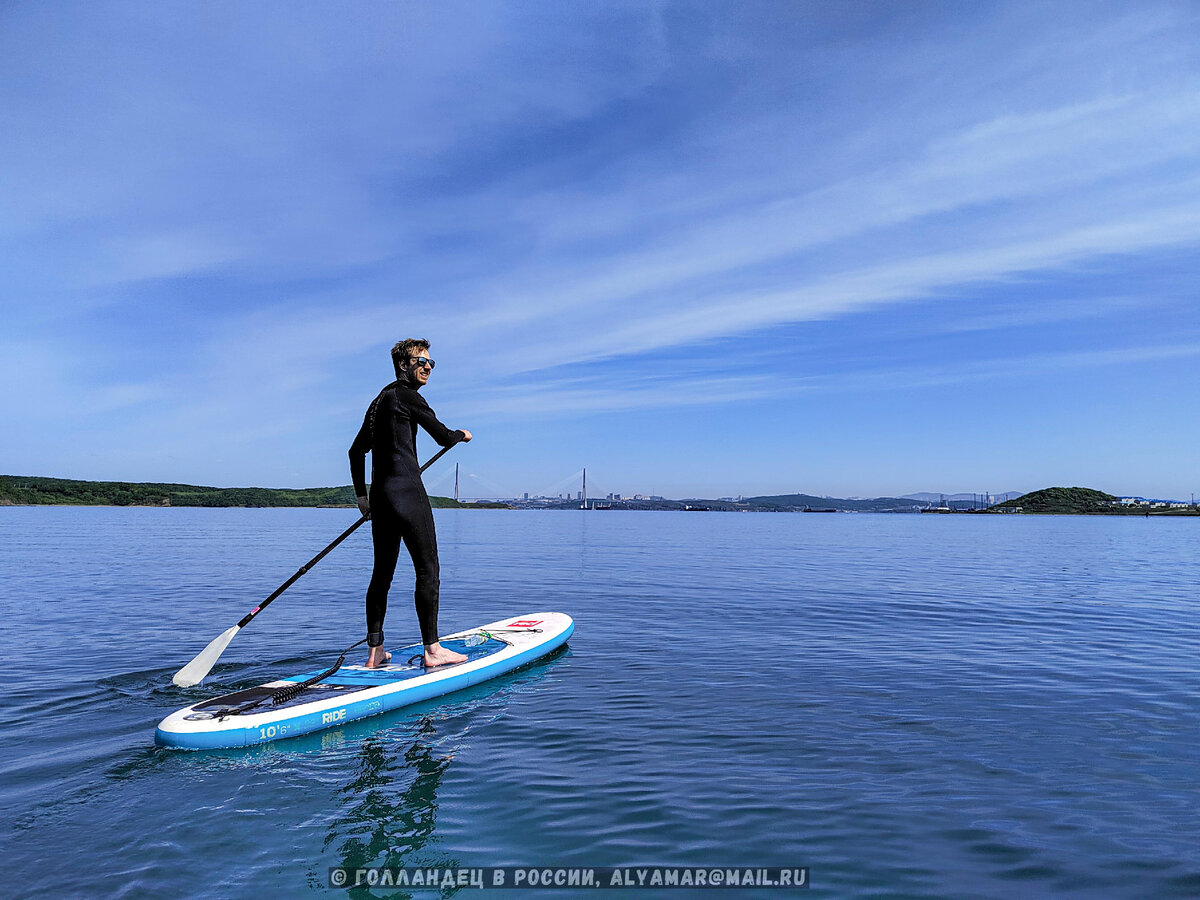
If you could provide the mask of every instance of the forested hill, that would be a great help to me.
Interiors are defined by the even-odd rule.
[[[44,477],[0,475],[0,505],[169,506],[204,507],[356,507],[352,486],[300,489],[224,488],[168,483],[139,483],[84,481]],[[450,498],[430,497],[431,505],[437,508],[499,506],[504,504],[461,504]]]
[[[1093,489],[1078,487],[1051,487],[1026,494],[993,507],[994,511],[1005,511],[1018,508],[1027,513],[1084,514],[1110,514],[1124,512],[1116,496]]]

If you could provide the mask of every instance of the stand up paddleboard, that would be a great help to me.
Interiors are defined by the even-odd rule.
[[[510,618],[441,639],[443,646],[468,656],[466,662],[426,669],[423,663],[423,647],[419,644],[393,649],[391,664],[385,667],[343,666],[330,676],[297,692],[287,690],[323,674],[320,669],[188,706],[168,716],[159,724],[155,735],[158,746],[180,749],[205,749],[243,747],[318,731],[467,688],[533,662],[565,644],[574,630],[573,620],[565,614],[552,612]]]

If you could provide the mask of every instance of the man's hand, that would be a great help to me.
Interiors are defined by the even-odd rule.
[[[370,518],[370,506],[368,496],[357,496],[357,505],[362,515],[367,518]]]
[[[460,429],[464,435],[463,441],[468,442],[472,440],[472,436],[471,432],[465,429]]]

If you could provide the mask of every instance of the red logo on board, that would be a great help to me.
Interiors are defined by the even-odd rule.
[[[542,623],[542,620],[520,620],[512,623],[507,627],[533,627]]]

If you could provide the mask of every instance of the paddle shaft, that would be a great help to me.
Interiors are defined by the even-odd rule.
[[[238,629],[245,627],[252,619],[285,591],[316,564],[364,523],[368,520],[368,516],[364,515],[315,556],[304,565],[261,603],[240,620],[237,624]],[[419,468],[422,473],[452,448],[444,447]]]

